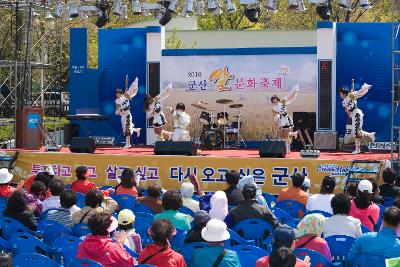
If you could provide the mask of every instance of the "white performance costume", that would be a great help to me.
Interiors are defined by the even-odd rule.
[[[174,113],[173,111],[174,125],[174,130],[172,134],[172,141],[190,141],[190,138],[189,133],[187,130],[187,128],[190,123],[190,117],[187,113],[175,111]]]
[[[356,154],[360,153],[361,138],[366,137],[374,142],[375,138],[375,133],[366,132],[362,130],[363,123],[363,119],[364,115],[361,109],[358,108],[357,100],[365,95],[369,90],[373,86],[364,83],[360,90],[351,92],[343,99],[342,104],[346,111],[348,115],[352,120],[351,130],[351,134],[355,139],[356,150],[352,153]]]
[[[137,95],[138,91],[138,79],[137,77],[126,92],[120,97],[115,100],[116,108],[115,114],[121,116],[121,121],[122,129],[123,133],[126,138],[126,143],[125,148],[130,147],[130,137],[135,131],[139,138],[141,128],[134,128],[134,124],[132,120],[132,116],[130,110],[130,100]]]

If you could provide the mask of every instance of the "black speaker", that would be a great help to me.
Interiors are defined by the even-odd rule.
[[[286,145],[285,140],[267,140],[261,142],[261,147],[260,145],[259,153],[260,157],[265,158],[285,158],[286,156]]]
[[[73,137],[69,148],[71,152],[76,153],[94,153],[96,149],[96,147],[95,142],[93,138],[85,137]]]
[[[197,148],[194,142],[190,141],[175,141],[177,142],[169,141],[158,141],[155,143],[154,154],[157,155],[185,155],[189,156],[196,155],[197,153]]]
[[[69,123],[64,125],[64,132],[63,130],[64,136],[64,144],[68,145],[70,144],[73,137],[79,137],[79,124],[73,124]]]

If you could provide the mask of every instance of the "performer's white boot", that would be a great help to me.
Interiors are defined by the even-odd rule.
[[[126,143],[124,147],[126,149],[131,147],[130,140],[131,137],[130,136],[126,136]]]
[[[290,131],[289,136],[295,138],[293,139],[297,139],[298,135],[298,131],[294,131],[296,132],[291,132]]]
[[[360,154],[361,152],[361,140],[360,138],[356,138],[355,140],[355,144],[356,148],[355,149],[352,153],[353,154]]]
[[[137,136],[138,139],[140,137],[141,129],[141,128],[133,128],[133,131],[136,132]]]
[[[287,154],[291,153],[291,148],[290,150],[291,143],[286,142],[286,152]]]

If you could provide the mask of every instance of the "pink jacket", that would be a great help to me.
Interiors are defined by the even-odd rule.
[[[361,224],[365,226],[372,232],[374,231],[374,225],[378,222],[380,209],[379,208],[375,203],[371,204],[368,208],[364,209],[358,209],[355,204],[354,200],[352,200],[350,213],[349,215],[360,220]],[[369,218],[369,216],[371,217],[374,222],[374,224],[372,222]]]

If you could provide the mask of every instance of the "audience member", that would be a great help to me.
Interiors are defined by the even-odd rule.
[[[297,229],[293,229],[287,225],[280,225],[275,229],[273,233],[272,250],[271,254],[278,250],[282,248],[286,248],[295,249],[295,240],[301,237]],[[270,266],[269,261],[269,256],[265,256],[256,261],[256,267],[266,267]],[[308,267],[310,266],[308,258],[303,261],[303,260],[297,258],[295,265],[297,267]]]
[[[205,242],[201,235],[202,230],[206,225],[211,218],[209,214],[205,211],[199,210],[195,215],[194,219],[192,223],[192,227],[187,234],[185,239],[185,243],[198,242]]]
[[[295,173],[295,174],[291,176],[292,182],[292,186],[281,190],[278,196],[278,201],[289,200],[297,201],[305,206],[306,206],[309,195],[305,192],[301,190],[302,185],[304,181],[305,177],[303,174],[299,173]]]
[[[370,231],[374,231],[379,218],[379,208],[376,204],[372,203],[373,186],[371,182],[367,180],[361,180],[358,185],[357,197],[352,200],[351,204],[350,215],[355,218],[359,219],[362,225],[366,226]]]
[[[331,214],[333,213],[331,205],[331,199],[332,199],[334,195],[333,193],[335,188],[336,182],[334,177],[329,176],[325,176],[323,179],[320,190],[320,193],[318,194],[313,195],[309,197],[307,202],[306,209],[309,211],[319,210],[320,211],[324,211]]]
[[[393,207],[394,206],[400,209],[400,197],[396,197],[396,198],[393,203]],[[400,238],[400,225],[399,225],[396,232],[398,238]]]
[[[178,212],[179,208],[182,207],[183,202],[181,194],[176,190],[169,190],[164,193],[162,200],[162,203],[164,210],[163,212],[156,215],[155,216],[154,220],[165,219],[169,220],[174,226],[174,227],[179,228],[186,231],[190,231],[190,221],[188,215]]]
[[[123,194],[131,195],[137,197],[138,195],[138,191],[136,187],[137,186],[136,181],[134,175],[134,171],[130,168],[126,168],[122,171],[121,176],[121,180],[119,184],[115,187],[115,193],[116,195]]]
[[[122,246],[125,243],[119,239],[116,243],[110,238],[110,234],[115,231],[118,226],[118,221],[107,212],[96,212],[88,219],[88,224],[91,231],[91,235],[89,235],[79,244],[76,256],[78,258],[83,258],[95,261],[106,267],[134,266],[135,261]]]
[[[348,186],[347,190],[346,190],[345,194],[352,200],[357,196],[357,190],[358,192],[357,186],[358,185],[354,183],[350,183]]]
[[[78,166],[75,171],[76,176],[77,180],[72,183],[70,188],[76,192],[84,194],[87,194],[89,190],[93,189],[97,189],[97,187],[94,183],[90,182],[87,178],[91,177],[91,173],[86,166]]]
[[[17,188],[13,187],[9,185],[13,177],[14,176],[10,173],[9,172],[7,168],[1,168],[0,171],[0,197],[7,197],[7,198],[11,196],[15,190],[19,190],[20,189],[24,186],[24,182],[23,180],[18,184]]]
[[[102,211],[107,212],[111,214],[117,209],[118,205],[112,198],[108,197],[104,197],[102,192],[97,189],[92,189],[87,192],[85,199],[85,207],[78,211],[72,214],[73,224],[83,223],[87,224],[90,217],[97,212],[101,212]]]
[[[331,201],[331,205],[333,210],[333,216],[327,219],[325,223],[324,234],[324,238],[334,235],[345,235],[350,236],[356,238],[362,235],[361,224],[360,220],[349,216],[351,205],[351,199],[346,195],[341,193],[334,196]]]
[[[76,203],[77,199],[75,191],[71,190],[63,190],[60,196],[60,201],[61,207],[56,210],[49,212],[46,219],[56,221],[63,225],[67,228],[71,230],[73,226],[72,216],[73,212],[72,213],[71,209]]]
[[[245,176],[239,180],[238,187],[242,192],[244,186],[247,184],[252,184],[257,187],[256,196],[256,202],[260,205],[267,205],[267,202],[264,197],[263,197],[261,188],[259,187],[258,186],[255,181],[253,176],[251,175],[247,176]]]
[[[181,191],[183,203],[183,205],[191,210],[195,213],[199,211],[200,209],[199,205],[199,201],[192,199],[194,192],[195,188],[193,184],[189,182],[183,182],[181,186]]]
[[[116,240],[124,239],[124,245],[125,245],[130,249],[140,254],[142,250],[142,247],[141,238],[139,234],[135,232],[134,226],[135,222],[135,216],[133,212],[128,209],[124,209],[119,212],[118,217],[118,231],[116,231],[114,236]]]
[[[299,239],[296,244],[296,248],[304,248],[313,250],[318,252],[326,258],[330,262],[332,258],[331,255],[329,246],[327,242],[321,237],[324,230],[325,222],[326,218],[320,214],[309,214],[302,218],[297,227],[297,228],[301,237]]]
[[[256,195],[256,191],[257,189],[255,185],[251,184],[246,184],[243,188],[243,192],[242,190],[244,200],[231,210],[225,219],[225,221],[229,228],[233,228],[234,225],[238,222],[245,219],[262,219],[268,222],[275,228],[279,225],[279,221],[269,208],[267,206],[263,206],[258,204],[255,199]]]
[[[215,219],[211,219],[206,225],[203,229],[201,233],[202,237],[208,244],[208,246],[201,248],[196,249],[193,253],[190,265],[191,267],[220,266],[240,267],[241,265],[239,258],[236,252],[224,248],[224,241],[228,240],[230,236],[225,223],[219,220]]]
[[[400,253],[400,240],[396,236],[396,230],[400,224],[400,209],[392,206],[393,207],[386,208],[383,215],[383,220],[382,227],[380,232],[371,232],[363,234],[361,237],[357,238],[352,247],[347,258],[349,264],[351,264],[357,257],[367,253],[371,253],[383,255],[387,258],[399,257]]]
[[[400,196],[400,187],[395,186],[395,183],[397,176],[395,171],[389,168],[386,168],[383,172],[383,184],[379,186],[380,194],[383,197],[391,197],[395,198],[396,196]]]
[[[209,212],[211,220],[212,219],[218,219],[222,221],[224,221],[224,220],[228,213],[228,200],[224,191],[216,191],[212,196],[210,199],[210,208]]]
[[[290,248],[282,247],[277,250],[275,250],[270,254],[269,259],[269,266],[272,267],[295,267],[296,265],[296,257],[292,250]]]
[[[164,209],[163,209],[161,197],[162,195],[162,188],[159,184],[155,183],[155,184],[150,185],[147,190],[148,196],[140,197],[136,198],[136,201],[141,203],[148,207],[155,214],[161,213]]]
[[[37,231],[37,221],[33,213],[36,208],[35,204],[27,205],[27,196],[24,192],[17,190],[12,194],[7,203],[7,205],[3,215],[20,221],[23,225],[33,231]]]
[[[169,220],[161,219],[153,222],[148,232],[154,243],[146,246],[143,250],[138,259],[138,264],[146,264],[153,265],[159,267],[186,267],[186,264],[184,260],[183,256],[171,249],[170,242],[177,231],[175,229]]]
[[[46,193],[46,188],[45,184],[39,181],[34,181],[36,182],[32,183],[30,193],[27,194],[27,205],[34,204],[36,207],[33,213],[36,217],[39,217],[42,213],[43,208],[42,204],[42,200],[44,200]]]
[[[12,255],[7,253],[0,253],[0,267],[13,267],[13,264]]]
[[[311,185],[311,182],[309,178],[307,177],[306,176],[301,187],[301,190],[307,193],[308,195],[309,193],[309,189]]]
[[[32,184],[35,182],[41,182],[45,185],[46,189],[45,197],[46,199],[51,196],[51,193],[49,189],[50,182],[51,182],[53,178],[46,172],[39,172],[35,177],[35,179],[31,184],[29,188],[29,192],[27,189],[27,193],[30,193],[31,191]]]
[[[372,192],[373,190],[372,202],[377,204],[384,205],[384,199],[381,195],[380,197],[380,191],[377,183],[375,179],[368,179],[372,184],[373,187]]]
[[[231,206],[235,206],[240,203],[243,199],[243,197],[240,189],[237,188],[238,183],[240,179],[240,175],[237,171],[231,170],[225,174],[226,183],[228,184],[228,188],[224,190],[225,193],[228,200],[228,205]]]
[[[25,181],[24,186],[25,190],[29,193],[30,192],[30,188],[33,182],[36,181],[36,177],[42,175],[44,172],[49,178],[49,180],[53,179],[55,176],[54,169],[53,171],[52,165],[48,164],[49,165],[43,165],[40,170],[37,174],[33,174]],[[48,179],[44,177],[43,177],[38,180],[43,182],[44,181],[40,179]],[[48,187],[48,184],[47,185]]]
[[[43,206],[43,211],[45,211],[49,209],[57,209],[61,207],[60,200],[60,195],[65,189],[65,185],[62,180],[58,179],[53,179],[51,182],[49,188],[50,186],[51,197],[48,198],[44,200],[42,204]]]

